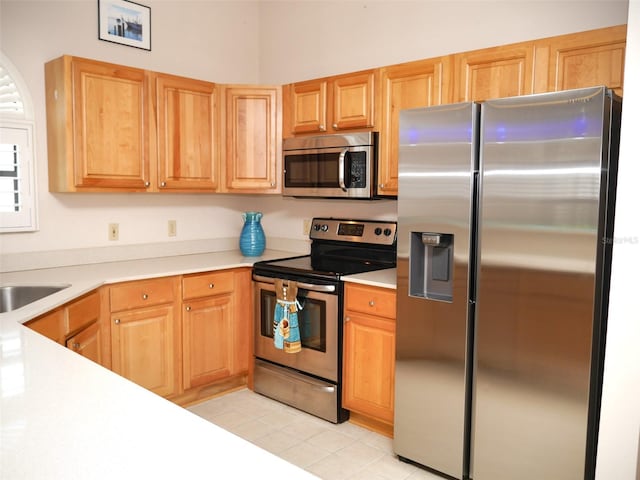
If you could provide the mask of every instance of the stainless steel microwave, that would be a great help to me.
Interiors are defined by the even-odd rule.
[[[283,196],[361,199],[373,199],[376,192],[375,183],[377,164],[378,132],[364,132],[360,133],[289,138],[283,141]]]

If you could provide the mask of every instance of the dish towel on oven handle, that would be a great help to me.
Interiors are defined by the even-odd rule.
[[[296,353],[302,350],[298,320],[298,312],[301,308],[296,298],[298,288],[296,282],[276,278],[275,282],[276,302],[274,314],[273,330],[275,347],[283,350],[287,353]]]

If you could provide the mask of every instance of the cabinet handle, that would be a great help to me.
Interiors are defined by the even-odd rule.
[[[149,187],[150,186],[150,182],[148,181],[147,180],[144,184],[145,187]]]
[[[375,304],[374,300],[370,300],[369,302],[369,306],[371,307],[375,306]]]
[[[271,182],[271,186],[272,188],[276,186],[276,183],[275,182]]]
[[[208,285],[209,289],[213,289],[214,287],[214,283],[211,283]]]
[[[144,300],[148,299],[148,295],[145,293],[142,294],[142,299]]]
[[[350,321],[351,320],[349,316],[345,317],[345,323]]]
[[[164,181],[163,180],[160,184],[161,187],[166,187],[166,182]]]
[[[118,325],[121,322],[120,319],[116,319],[115,318],[114,323]]]
[[[186,311],[191,311],[191,306],[186,306]]]
[[[319,130],[322,131],[326,131],[326,129],[325,125],[319,125]]]
[[[74,350],[78,350],[80,347],[80,343],[73,343],[72,346]]]
[[[339,124],[335,123],[332,125],[333,129],[337,129],[336,130],[338,129],[338,125]]]
[[[383,189],[385,186],[386,185],[382,183],[378,185],[379,188]]]

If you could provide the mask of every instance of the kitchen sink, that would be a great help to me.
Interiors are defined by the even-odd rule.
[[[3,313],[15,310],[34,302],[68,287],[69,285],[19,285],[15,286],[0,286],[0,313]]]

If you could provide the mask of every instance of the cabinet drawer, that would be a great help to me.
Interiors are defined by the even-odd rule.
[[[395,290],[374,287],[355,285],[357,284],[346,284],[346,298],[345,303],[346,309],[363,313],[391,318],[395,318],[396,314],[396,294]]]
[[[73,303],[68,306],[67,315],[66,333],[67,335],[76,331],[93,322],[98,320],[100,313],[100,297],[97,291]]]
[[[233,292],[234,273],[229,271],[223,271],[221,272],[211,272],[203,274],[199,274],[183,277],[182,283],[183,289],[183,299],[190,299],[215,295],[225,293]]]
[[[174,302],[176,296],[174,287],[175,283],[174,277],[170,277],[143,281],[138,281],[114,286],[110,288],[110,308],[111,312],[115,312],[125,310]]]

